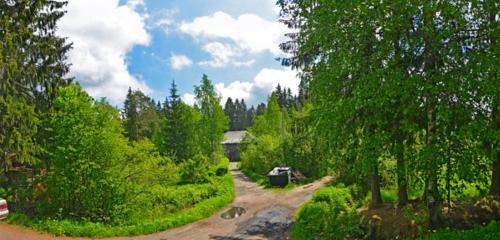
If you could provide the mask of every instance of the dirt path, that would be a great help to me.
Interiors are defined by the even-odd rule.
[[[287,192],[273,192],[264,190],[241,173],[240,171],[236,170],[236,165],[232,163],[231,169],[234,179],[236,195],[235,201],[227,208],[210,217],[181,227],[143,236],[110,238],[115,240],[124,239],[161,240],[229,240],[252,239],[269,239],[274,240],[289,239],[288,235],[289,231],[295,211],[302,203],[310,198],[313,191],[329,182],[332,178],[326,177],[315,182],[304,186],[299,187]],[[34,231],[11,225],[0,224],[0,240],[8,240],[31,239],[39,240],[52,239],[79,239],[77,238],[69,238],[55,237],[38,233]],[[232,207],[242,207],[246,212],[234,219],[222,219],[221,215]]]

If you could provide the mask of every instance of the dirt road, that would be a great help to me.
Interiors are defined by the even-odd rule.
[[[299,187],[287,192],[275,192],[267,191],[250,180],[236,169],[236,165],[232,163],[231,170],[234,178],[236,197],[231,206],[210,217],[181,227],[143,236],[110,238],[115,240],[124,239],[157,240],[229,240],[252,239],[269,239],[274,240],[289,239],[288,233],[290,228],[295,211],[302,203],[310,198],[313,191],[329,182],[331,179],[326,177],[311,184]],[[61,239],[82,239],[80,238],[67,238],[50,236],[16,226],[0,224],[0,240],[9,240],[32,239],[36,240]],[[220,217],[226,212],[233,207],[243,208],[244,212],[239,217],[227,219]]]

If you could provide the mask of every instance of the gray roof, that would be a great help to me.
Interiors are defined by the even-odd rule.
[[[224,139],[222,143],[223,144],[237,144],[242,142],[244,138],[247,134],[247,131],[229,131],[224,134]]]

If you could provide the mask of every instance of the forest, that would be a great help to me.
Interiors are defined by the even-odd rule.
[[[111,105],[106,98],[93,99],[76,80],[67,76],[71,66],[66,60],[73,43],[56,34],[57,23],[64,15],[66,2],[40,0],[36,1],[0,1],[0,196],[8,201],[11,213],[7,221],[58,235],[96,237],[142,235],[180,226],[211,216],[232,202],[235,197],[233,178],[221,144],[227,131],[247,130],[249,138],[240,146],[241,160],[237,167],[251,179],[268,189],[266,174],[276,166],[288,166],[305,176],[282,191],[301,187],[329,175],[334,179],[329,185],[318,190],[298,210],[290,231],[292,239],[496,239],[500,234],[500,120],[500,2],[492,0],[476,1],[381,1],[279,0],[280,22],[289,27],[288,40],[278,46],[287,56],[278,59],[282,65],[297,70],[300,78],[297,94],[278,84],[264,103],[248,107],[244,99],[228,99],[223,103],[212,82],[205,73],[194,88],[195,102],[193,107],[181,100],[175,80],[171,84],[169,96],[159,102],[139,90],[129,88],[122,108]]]

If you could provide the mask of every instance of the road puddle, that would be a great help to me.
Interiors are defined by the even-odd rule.
[[[238,217],[244,214],[247,211],[244,208],[240,207],[233,207],[231,208],[225,212],[221,214],[221,218],[226,219],[233,219]]]

